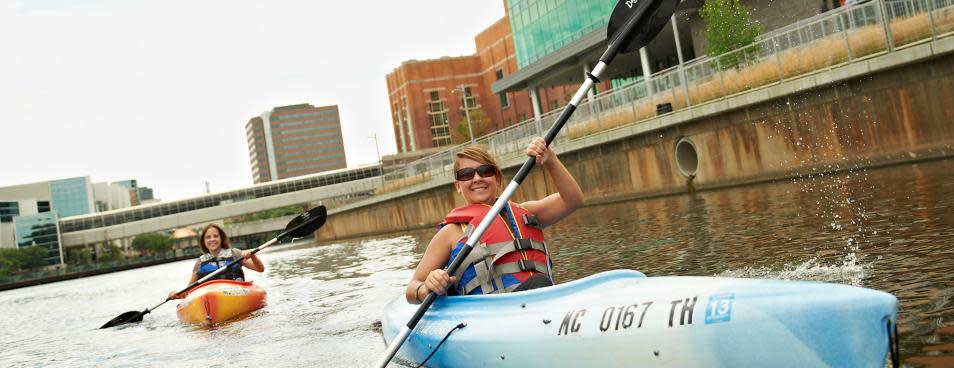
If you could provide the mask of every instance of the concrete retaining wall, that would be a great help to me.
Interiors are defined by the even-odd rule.
[[[816,81],[828,78],[837,82],[800,90],[780,97],[757,98],[770,95],[770,87],[735,97],[752,103],[716,102],[710,105],[743,106],[723,109],[717,113],[668,123],[666,118],[640,123],[655,127],[637,134],[607,132],[598,144],[570,144],[569,152],[556,147],[562,160],[580,183],[589,204],[688,191],[690,179],[679,170],[675,157],[676,143],[687,138],[696,150],[698,164],[691,186],[699,190],[819,173],[913,161],[954,155],[954,54],[948,53],[840,81],[836,76],[845,71],[836,69],[806,77]],[[436,225],[450,209],[464,204],[451,184],[445,181],[409,194],[347,207],[332,212],[327,224],[319,233],[319,239],[342,238],[398,232]],[[536,169],[520,188],[514,199],[518,201],[541,197],[554,190],[541,170]],[[514,174],[519,163],[504,170],[507,181]],[[791,80],[785,88],[805,84],[805,80]],[[705,110],[711,106],[700,106],[694,109]]]

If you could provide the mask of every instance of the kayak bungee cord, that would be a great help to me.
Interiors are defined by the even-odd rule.
[[[448,339],[451,334],[458,329],[461,329],[467,326],[465,323],[460,323],[451,329],[432,351],[416,368],[422,368],[426,362],[434,355],[444,342]]]
[[[888,334],[889,350],[891,365],[894,368],[898,368],[900,365],[900,355],[899,346],[897,325],[890,320],[886,322],[886,327]]]

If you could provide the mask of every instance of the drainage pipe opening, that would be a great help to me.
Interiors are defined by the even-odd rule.
[[[683,137],[676,142],[675,149],[675,159],[677,167],[682,174],[687,177],[695,177],[698,167],[698,155],[695,147],[691,140],[685,137]]]

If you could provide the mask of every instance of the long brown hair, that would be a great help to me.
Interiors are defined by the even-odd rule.
[[[485,145],[473,145],[463,149],[455,155],[458,159],[465,158],[473,160],[482,164],[489,164],[493,165],[497,168],[494,176],[496,178],[498,186],[503,185],[502,180],[502,174],[500,168],[495,159],[487,150]],[[460,165],[459,160],[454,160],[454,170],[455,172],[460,169]]]
[[[228,236],[222,228],[216,224],[209,224],[201,231],[199,241],[199,245],[202,251],[207,254],[210,253],[208,249],[205,244],[205,236],[208,231],[213,228],[217,229],[220,235],[220,241],[222,249],[226,249],[230,248],[230,242]]]

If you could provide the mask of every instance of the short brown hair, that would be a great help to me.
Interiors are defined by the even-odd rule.
[[[216,224],[209,224],[201,231],[199,239],[199,245],[203,253],[210,253],[207,247],[206,247],[204,238],[206,234],[209,230],[213,228],[217,229],[220,234],[221,249],[226,249],[230,248],[230,242],[228,236],[222,228]]]
[[[494,157],[490,154],[485,145],[473,145],[463,149],[455,154],[458,159],[465,158],[473,160],[482,164],[490,164],[496,167],[495,177],[497,180],[498,185],[503,185],[502,175],[501,170]],[[454,170],[455,172],[460,169],[459,160],[454,160]]]

